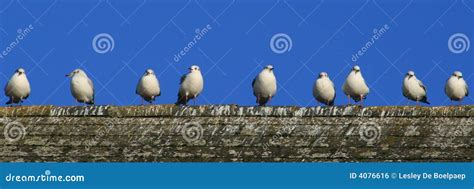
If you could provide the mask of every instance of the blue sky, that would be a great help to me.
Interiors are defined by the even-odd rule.
[[[468,84],[474,86],[474,62],[473,49],[466,46],[455,53],[447,47],[450,36],[460,33],[466,36],[463,40],[470,43],[474,38],[474,1],[449,0],[436,2],[422,0],[392,1],[319,1],[309,0],[287,1],[183,1],[67,1],[44,0],[40,2],[31,1],[2,0],[0,4],[0,52],[6,50],[12,42],[16,42],[18,32],[23,32],[30,24],[34,28],[0,59],[0,83],[4,84],[18,66],[25,68],[32,87],[32,93],[25,105],[76,105],[69,91],[69,80],[63,76],[78,67],[85,69],[96,86],[96,104],[125,105],[135,105],[141,103],[134,91],[138,80],[146,68],[154,69],[159,77],[162,93],[155,103],[166,104],[175,103],[180,77],[191,64],[199,65],[204,75],[205,87],[202,95],[197,99],[197,104],[229,104],[254,105],[255,99],[252,93],[251,81],[266,64],[274,65],[279,90],[270,105],[289,105],[312,106],[316,105],[311,92],[313,83],[319,72],[326,71],[336,85],[337,98],[335,103],[339,105],[348,103],[341,90],[342,83],[353,65],[358,64],[371,90],[365,105],[407,105],[401,93],[401,84],[404,74],[412,69],[428,88],[428,99],[435,105],[449,105],[444,92],[444,84],[448,76],[455,70],[462,71]],[[271,37],[280,33],[288,34],[292,49],[276,54],[270,46]],[[92,43],[94,37],[102,33],[108,33],[113,39],[113,48],[103,53],[95,52]],[[354,62],[352,57],[373,38],[374,30],[385,26],[390,27]],[[209,30],[176,62],[174,56],[195,39],[196,32],[209,26]],[[473,104],[474,97],[470,96],[462,103]],[[8,100],[3,96],[2,103]]]

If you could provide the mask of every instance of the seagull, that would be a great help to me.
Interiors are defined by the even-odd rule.
[[[136,94],[140,95],[142,98],[142,105],[144,100],[152,104],[156,97],[161,95],[160,86],[159,87],[159,82],[153,70],[151,69],[147,69],[144,74],[139,81],[136,88]]]
[[[350,98],[351,98],[356,102],[357,102],[361,101],[361,105],[363,103],[363,99],[365,99],[369,92],[369,89],[365,82],[365,81],[360,71],[360,67],[356,65],[352,69],[352,70],[347,77],[345,82],[343,85],[343,91],[346,96],[348,96],[349,102],[350,105]]]
[[[412,71],[408,71],[404,79],[402,89],[403,93],[403,97],[404,96],[409,99],[418,102],[422,102],[427,104],[431,104],[427,101],[427,92],[426,88],[421,81],[417,79],[414,72]]]
[[[328,76],[329,75],[325,72],[321,72],[319,75],[318,79],[314,82],[313,89],[313,95],[315,99],[321,103],[322,103],[329,106],[333,106],[336,95],[335,88],[333,83]]]
[[[272,65],[268,65],[264,67],[264,68],[256,77],[253,81],[252,83],[253,91],[254,95],[257,97],[256,102],[257,103],[261,106],[263,106],[267,104],[272,98],[276,93],[277,89],[277,82],[273,70],[274,69]]]
[[[195,105],[195,100],[200,93],[202,92],[203,88],[203,78],[199,67],[195,65],[194,65],[187,69],[191,70],[186,74],[181,77],[180,82],[180,86],[178,94],[178,98],[176,104],[177,105],[187,105],[187,102],[191,99],[193,99]]]
[[[74,71],[69,74],[65,76],[71,78],[70,86],[71,92],[75,99],[80,103],[85,103],[91,105],[95,104],[94,103],[94,87],[92,82],[84,71],[80,69],[75,69]]]
[[[463,78],[462,73],[458,71],[455,71],[449,78],[446,82],[445,88],[445,92],[448,97],[449,97],[451,101],[462,101],[463,98],[469,95],[468,86]]]
[[[20,103],[20,105],[23,101],[29,97],[31,91],[29,82],[26,76],[25,70],[22,68],[18,68],[15,72],[11,78],[8,82],[4,89],[5,90],[5,94],[8,98],[9,96],[9,101],[5,104]]]

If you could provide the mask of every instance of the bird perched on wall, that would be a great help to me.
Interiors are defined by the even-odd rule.
[[[408,71],[404,79],[402,87],[403,95],[404,96],[409,99],[418,102],[422,102],[427,104],[431,104],[427,101],[427,92],[426,88],[421,81],[417,79],[414,72],[412,71]]]
[[[350,98],[351,98],[356,102],[361,102],[361,105],[363,105],[363,101],[369,93],[369,89],[365,82],[365,81],[360,70],[360,67],[356,65],[357,66],[354,66],[349,74],[346,79],[344,84],[343,85],[343,91],[346,96],[348,96],[349,102],[350,105]]]
[[[180,82],[180,86],[178,94],[178,98],[176,104],[177,105],[186,105],[189,100],[193,99],[195,105],[195,100],[200,93],[202,92],[203,88],[203,78],[199,67],[195,65],[194,65],[187,69],[189,69],[189,73],[186,74],[181,77]]]
[[[256,103],[257,103],[261,106],[263,106],[267,104],[272,98],[276,94],[277,88],[277,83],[276,78],[273,71],[274,69],[272,65],[268,65],[264,67],[264,68],[256,77],[252,82],[253,92],[257,99],[256,98]]]
[[[15,72],[11,78],[8,82],[4,89],[5,90],[5,94],[8,98],[9,96],[9,101],[5,103],[8,104],[15,104],[20,103],[20,104],[26,99],[29,97],[31,91],[29,82],[26,76],[25,70],[22,68],[18,68]]]
[[[151,69],[147,69],[139,81],[136,88],[136,94],[140,95],[142,98],[142,105],[144,100],[152,104],[156,97],[160,96],[161,94],[159,83],[159,82],[153,70]]]
[[[94,89],[93,82],[89,79],[87,75],[83,70],[79,69],[75,69],[74,71],[69,74],[65,76],[71,78],[70,87],[71,92],[73,96],[76,100],[77,102],[92,105],[94,104]]]
[[[464,79],[463,78],[462,73],[458,71],[455,71],[448,79],[446,82],[445,88],[445,92],[448,97],[449,97],[451,101],[462,101],[464,97],[468,96],[469,95],[468,86]]]
[[[328,76],[329,75],[325,72],[321,72],[319,75],[318,79],[315,80],[313,87],[313,95],[316,100],[326,105],[330,106],[334,105],[334,100],[336,96],[335,88],[333,83]]]

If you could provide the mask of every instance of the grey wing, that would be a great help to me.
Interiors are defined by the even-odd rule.
[[[95,97],[95,92],[93,83],[88,77],[88,83],[89,85],[92,89],[93,93],[93,97]]]
[[[406,90],[404,86],[402,86],[402,92],[403,96],[408,98],[408,95],[406,94]]]
[[[182,84],[186,78],[187,74],[185,74],[181,76],[180,80],[180,84]]]
[[[427,92],[426,88],[422,82],[423,81],[418,80],[419,86],[423,88],[422,89],[426,92],[425,93]]]
[[[9,97],[11,93],[11,92],[13,89],[12,90],[12,85],[10,85],[10,81],[9,80],[5,86],[4,91],[5,89],[5,95]]]
[[[468,86],[469,85],[465,84],[466,94],[467,97],[469,94]]]

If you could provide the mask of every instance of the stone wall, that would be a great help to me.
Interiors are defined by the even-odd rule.
[[[72,107],[39,106],[23,107],[0,107],[0,161],[5,162],[198,162],[234,161],[257,162],[298,162],[329,161],[356,162],[379,161],[411,161],[446,162],[453,161],[472,162],[474,157],[473,120],[474,106],[448,107],[372,107],[361,108],[357,106],[339,107],[243,107],[234,105],[198,106],[180,107],[172,105],[161,105],[157,106],[136,106],[128,107],[106,106]]]

